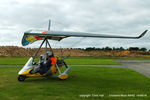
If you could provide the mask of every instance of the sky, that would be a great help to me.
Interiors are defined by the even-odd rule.
[[[42,29],[47,30],[48,25],[48,21],[50,18],[51,22],[51,30],[83,32],[91,32],[96,33],[122,35],[137,36],[145,30],[150,28],[150,0],[0,0],[0,36],[1,34],[0,41],[0,46],[18,46],[22,47],[21,42],[24,32],[31,29]],[[122,47],[126,48],[131,47],[144,47],[150,50],[150,32],[148,32],[143,38],[135,40],[131,39],[124,39],[88,38],[78,38],[72,37],[64,39],[60,42],[54,41],[49,41],[53,48],[80,48],[93,47],[100,48],[108,46],[111,47]],[[39,41],[25,47],[37,47],[40,45],[41,41]]]

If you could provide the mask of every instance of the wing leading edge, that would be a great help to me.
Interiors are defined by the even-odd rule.
[[[144,36],[148,30],[146,30],[141,34],[138,36],[133,37],[135,36],[125,36],[113,35],[99,34],[91,33],[81,32],[77,32],[61,31],[47,31],[35,30],[31,30],[26,32],[25,31],[22,41],[22,45],[24,46],[32,43],[38,40],[43,40],[41,39],[47,38],[52,40],[56,40],[59,41],[64,38],[71,37],[88,37],[103,38],[120,38],[124,39],[122,38],[127,39],[138,39]]]

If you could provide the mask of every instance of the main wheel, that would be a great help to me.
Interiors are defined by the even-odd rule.
[[[26,76],[20,75],[18,77],[18,81],[22,82],[23,81],[25,80]]]

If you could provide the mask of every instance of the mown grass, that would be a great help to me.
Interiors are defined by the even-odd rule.
[[[121,64],[115,61],[118,60],[150,60],[150,58],[140,57],[71,57],[67,59],[65,59],[65,60],[67,64],[72,65],[119,65]],[[3,65],[23,65],[28,61],[29,57],[0,57],[0,64]],[[36,61],[38,61],[37,58]]]
[[[112,59],[108,59],[94,58],[70,58],[65,60],[67,64],[78,65],[121,65],[119,63]]]
[[[30,58],[26,57],[0,57],[0,64],[3,65],[20,65],[25,64],[28,60]]]
[[[23,82],[18,82],[17,79],[17,74],[20,69],[20,67],[0,67],[0,98],[2,100],[78,100],[101,99],[100,97],[95,97],[85,98],[79,97],[79,95],[86,94],[104,94],[104,95],[103,99],[116,100],[138,100],[136,99],[142,100],[146,100],[150,99],[150,91],[149,93],[150,85],[150,79],[130,69],[113,68],[97,67],[72,67],[72,70],[71,70],[69,79],[65,80],[59,80],[56,78],[44,78],[46,77],[30,78],[27,79]],[[147,97],[120,97],[116,98],[107,96],[110,94],[147,94]]]
[[[68,64],[79,65],[83,65],[81,64],[86,65],[94,65],[92,64],[97,65],[119,65],[119,63],[112,59],[107,58],[109,59],[101,59],[90,57],[92,58],[88,57],[79,58],[73,57],[75,58],[69,58],[64,61]],[[3,65],[23,65],[27,62],[29,58],[27,57],[0,57],[0,64]]]
[[[123,57],[119,56],[121,57],[109,56],[92,56],[88,57],[68,57],[71,58],[80,58],[84,59],[89,58],[94,59],[92,58],[97,59],[105,59],[118,60],[150,60],[150,57],[143,57],[145,56],[141,57],[129,57],[121,56]]]

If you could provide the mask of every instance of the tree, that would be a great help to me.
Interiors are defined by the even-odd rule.
[[[120,49],[120,51],[126,50],[122,47],[118,48]]]
[[[104,50],[109,51],[113,49],[109,47],[105,47]]]
[[[141,48],[140,51],[147,51],[147,49],[145,48]]]
[[[130,46],[129,51],[138,51],[140,49],[137,47],[131,47]]]

